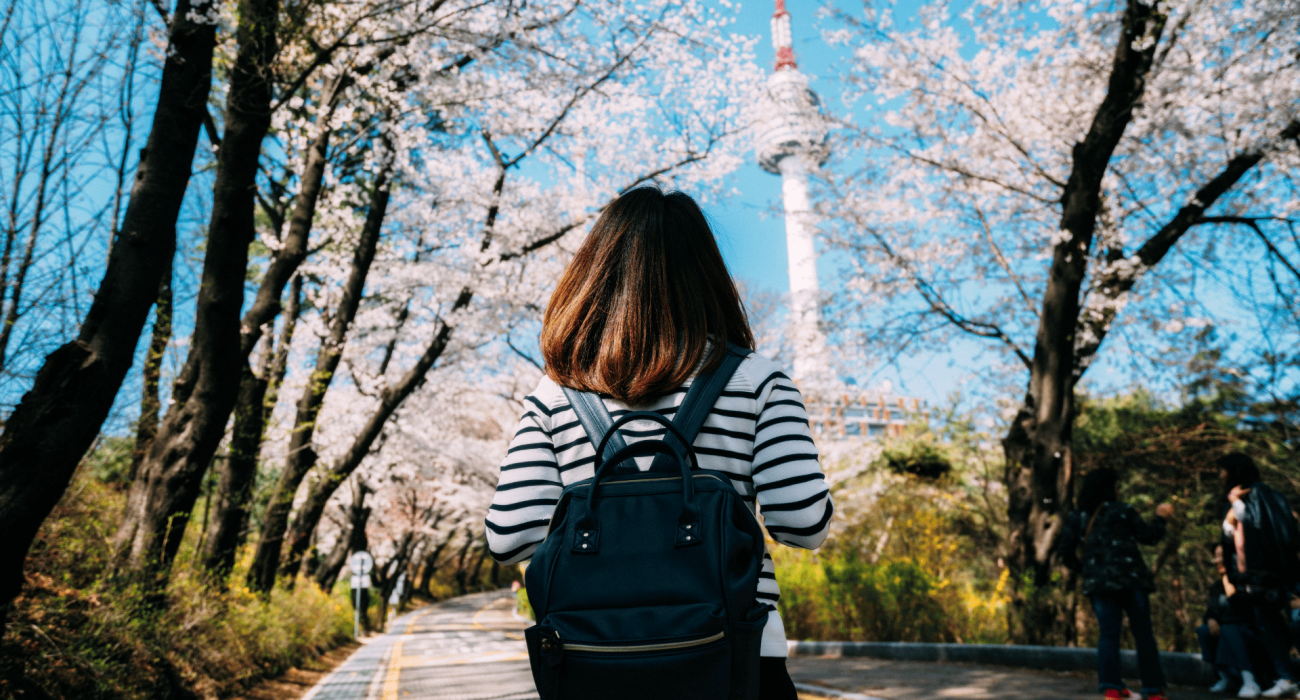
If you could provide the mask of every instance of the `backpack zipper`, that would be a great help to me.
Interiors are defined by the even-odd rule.
[[[562,647],[567,651],[576,651],[614,653],[645,652],[687,648],[707,644],[724,638],[725,630],[708,637],[678,642],[638,645],[604,646],[577,644],[565,642]]]
[[[673,477],[663,477],[644,479],[640,479],[625,483],[643,483],[673,480],[681,480],[682,476],[675,476]],[[708,478],[717,480],[721,483],[722,479],[710,474],[694,474],[692,478]]]

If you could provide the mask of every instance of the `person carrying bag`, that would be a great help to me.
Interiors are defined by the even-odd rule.
[[[783,545],[814,549],[824,542],[834,510],[799,392],[775,363],[757,355],[742,304],[702,211],[688,195],[642,187],[623,194],[602,213],[559,281],[545,314],[541,342],[546,374],[530,397],[504,462],[486,522],[489,552],[503,566],[531,558],[525,582],[538,624],[525,631],[535,682],[542,700],[796,700],[797,694],[784,664],[788,646],[776,604],[779,597],[773,561],[765,552],[764,533]]]
[[[1223,524],[1224,560],[1228,582],[1245,595],[1252,608],[1256,632],[1273,663],[1278,678],[1272,687],[1262,693],[1262,697],[1288,697],[1300,690],[1290,666],[1291,637],[1283,611],[1289,609],[1291,591],[1300,580],[1300,534],[1289,504],[1284,496],[1261,481],[1258,469],[1252,458],[1242,452],[1232,452],[1217,460],[1228,503]]]
[[[1058,546],[1068,567],[1081,572],[1083,593],[1090,598],[1098,621],[1099,635],[1097,650],[1099,690],[1107,698],[1130,698],[1131,694],[1121,677],[1120,646],[1123,619],[1126,614],[1136,646],[1143,695],[1149,700],[1164,700],[1166,684],[1151,623],[1149,594],[1156,589],[1152,572],[1144,561],[1137,544],[1155,545],[1163,536],[1167,519],[1173,516],[1173,506],[1167,503],[1160,504],[1152,521],[1147,524],[1131,505],[1119,501],[1117,489],[1118,474],[1111,468],[1099,468],[1085,474],[1077,502],[1078,508],[1067,516]],[[1081,546],[1083,550],[1082,561],[1075,551]]]

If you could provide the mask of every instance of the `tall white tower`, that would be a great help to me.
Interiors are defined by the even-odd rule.
[[[791,43],[790,15],[785,8],[785,0],[775,0],[775,12],[771,20],[772,40],[776,53],[775,70],[768,80],[764,122],[760,123],[757,150],[758,163],[765,171],[782,176],[791,298],[790,313],[792,334],[795,347],[794,378],[806,386],[828,378],[829,358],[822,329],[814,237],[815,221],[808,197],[808,174],[824,163],[829,155],[827,145],[828,123],[821,111],[819,98],[808,86],[808,79],[798,70]]]

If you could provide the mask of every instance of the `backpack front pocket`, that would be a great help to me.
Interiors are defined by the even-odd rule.
[[[563,613],[525,631],[535,682],[542,700],[717,700],[728,696],[732,672],[731,643],[722,612],[701,606],[664,606],[653,622],[645,618],[645,611],[602,611],[608,615],[583,615],[571,619]],[[592,635],[597,630],[622,634]]]
[[[724,631],[706,637],[667,642],[600,645],[563,643],[562,659],[554,666],[544,666],[539,691],[544,685],[555,694],[542,696],[544,700],[680,700],[716,700],[728,696],[731,665],[730,648]]]

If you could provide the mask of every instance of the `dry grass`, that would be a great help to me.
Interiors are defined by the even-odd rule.
[[[0,697],[70,699],[226,698],[295,667],[314,662],[321,654],[351,638],[351,612],[345,596],[326,593],[309,584],[277,590],[266,600],[242,587],[243,576],[237,571],[228,590],[214,585],[188,564],[189,557],[179,557],[163,606],[149,600],[135,588],[116,585],[104,575],[110,552],[109,540],[122,511],[122,494],[85,468],[43,527],[29,557],[23,594],[14,602],[0,647]]]

